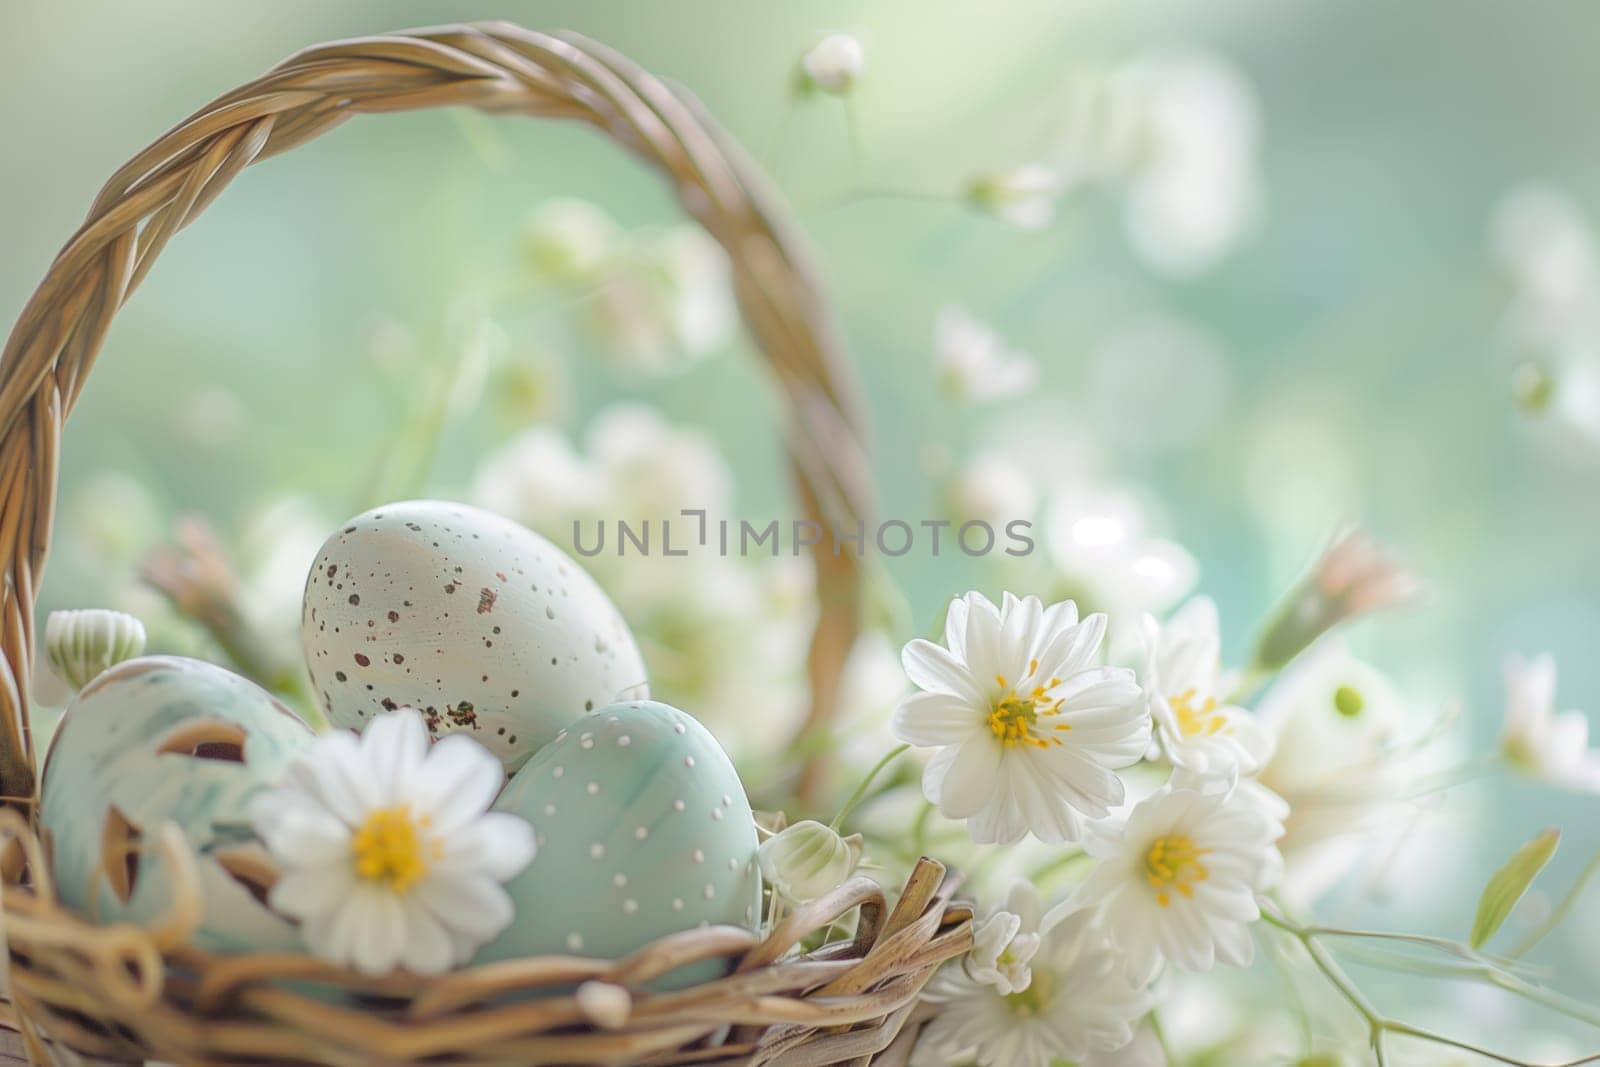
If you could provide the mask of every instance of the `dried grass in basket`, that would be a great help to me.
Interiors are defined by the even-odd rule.
[[[758,171],[692,101],[593,41],[490,24],[422,30],[328,44],[303,51],[255,81],[212,102],[156,141],[111,178],[23,311],[0,358],[0,557],[6,577],[0,609],[0,801],[0,891],[10,961],[8,1014],[31,1058],[45,1062],[47,1039],[91,1055],[195,1063],[450,1063],[865,1064],[881,1053],[903,1061],[910,1040],[895,1040],[934,969],[971,945],[971,910],[948,899],[953,887],[938,863],[922,860],[892,909],[875,883],[860,878],[789,916],[763,939],[746,930],[712,927],[668,937],[618,962],[558,957],[506,961],[426,981],[401,975],[374,982],[296,954],[213,957],[181,945],[198,909],[192,889],[176,891],[170,916],[152,929],[90,925],[57,904],[31,823],[38,789],[27,717],[35,594],[51,532],[61,431],[114,316],[174,234],[194,219],[246,165],[316,137],[354,114],[446,106],[575,119],[598,128],[666,176],[683,206],[728,251],[738,304],[780,387],[787,419],[786,440],[802,508],[822,529],[851,529],[871,508],[861,410],[814,272]],[[821,729],[833,713],[842,665],[856,633],[860,586],[857,561],[825,535],[814,556],[821,611],[807,661],[813,701],[807,729]],[[644,991],[648,979],[682,963],[715,957],[730,961],[729,976],[671,994]],[[855,936],[801,955],[796,945],[855,912]],[[160,843],[180,870],[187,850],[169,835]],[[821,764],[812,762],[799,782],[802,793],[815,788]]]

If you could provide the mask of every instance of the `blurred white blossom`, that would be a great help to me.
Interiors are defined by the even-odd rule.
[[[1033,518],[1038,506],[1040,495],[1039,487],[1023,468],[998,451],[982,452],[962,466],[946,484],[943,495],[946,512],[956,524],[972,521],[988,522],[996,530],[1013,520]]]
[[[1556,786],[1588,793],[1600,793],[1600,752],[1589,746],[1589,722],[1583,711],[1571,710],[1559,713],[1555,711],[1556,663],[1547,652],[1530,660],[1513,655],[1505,663],[1505,717],[1498,748],[1515,771]]]
[[[1140,640],[1140,620],[1145,613],[1162,615],[1193,588],[1198,576],[1198,563],[1181,545],[1149,534],[1147,508],[1133,492],[1083,482],[1060,486],[1046,513],[1045,538],[1060,589],[1092,609],[1109,614],[1109,653],[1113,661],[1122,662],[1137,653]]]
[[[1259,154],[1259,107],[1253,87],[1239,71],[1220,57],[1199,53],[1153,57],[1135,64],[1126,73],[1143,106],[1144,145],[1133,175],[1125,209],[1125,223],[1132,246],[1152,268],[1171,275],[1188,276],[1207,270],[1232,249],[1254,224],[1260,201]]]
[[[699,361],[731,338],[737,319],[731,288],[727,258],[721,247],[699,227],[684,224],[662,232],[634,235],[596,279],[584,310],[589,328],[608,354],[624,367],[659,374],[677,372]]]
[[[982,174],[970,180],[966,189],[966,198],[977,208],[1009,224],[1022,229],[1040,229],[1049,225],[1054,218],[1057,199],[1064,187],[1060,175],[1044,165],[1029,164]]]
[[[306,577],[333,524],[311,497],[298,493],[269,497],[252,508],[245,518],[236,541],[237,561],[245,588],[242,603],[263,632],[291,636],[297,632]]]
[[[825,37],[803,55],[801,61],[801,69],[808,86],[833,94],[844,94],[853,89],[865,66],[865,51],[859,39],[849,34],[835,33]]]
[[[950,395],[964,401],[979,403],[1005,398],[1030,390],[1037,380],[1037,369],[1031,357],[1021,352],[1010,349],[995,331],[972,318],[959,308],[945,308],[938,315],[935,324],[935,368],[937,380]]]
[[[1500,326],[1501,343],[1510,361],[1510,386],[1516,406],[1541,428],[1572,440],[1589,450],[1600,449],[1600,242],[1582,207],[1567,192],[1546,184],[1529,182],[1508,191],[1496,206],[1490,224],[1490,243],[1510,285],[1511,297]]]
[[[718,555],[716,522],[733,519],[733,484],[726,461],[705,433],[669,423],[651,408],[623,403],[602,410],[591,420],[581,453],[564,434],[548,426],[523,433],[483,461],[474,480],[473,501],[539,531],[559,545],[574,546],[574,523],[582,524],[584,544],[593,544],[597,524],[604,521],[610,541],[604,551],[581,561],[619,605],[638,639],[656,689],[664,698],[690,706],[736,757],[770,751],[774,740],[797,726],[806,707],[802,667],[814,609],[810,561],[802,557],[745,560]],[[673,547],[690,551],[683,557],[615,551],[616,525],[620,519],[637,531],[649,520],[653,546],[662,544],[662,520],[671,520]],[[684,508],[705,510],[707,546],[699,545],[700,520],[679,514]]]
[[[1600,244],[1580,205],[1566,192],[1548,184],[1529,182],[1509,190],[1494,207],[1490,225],[1491,246],[1511,285],[1514,296],[1507,327],[1528,341],[1550,344],[1569,338],[1577,331],[1593,331],[1600,323]]]
[[[596,280],[618,252],[623,238],[622,228],[599,206],[586,200],[561,198],[547,201],[534,210],[523,228],[522,247],[527,263],[541,280],[561,284],[586,284]]]
[[[1191,276],[1209,269],[1249,234],[1259,215],[1261,199],[1259,103],[1253,86],[1237,68],[1220,56],[1198,51],[1145,56],[1108,72],[1080,76],[1070,88],[1061,151],[1062,169],[1073,183],[1109,184],[1124,193],[1123,224],[1134,251],[1151,269],[1170,276]]]
[[[1392,682],[1375,668],[1350,654],[1339,642],[1325,641],[1286,671],[1259,701],[1258,713],[1275,737],[1275,750],[1256,780],[1287,803],[1286,833],[1279,844],[1286,866],[1284,889],[1293,898],[1310,902],[1345,874],[1373,845],[1364,835],[1383,812],[1391,810],[1408,774],[1398,743],[1407,716],[1404,701]]]

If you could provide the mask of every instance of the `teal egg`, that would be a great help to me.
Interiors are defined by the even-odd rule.
[[[751,808],[735,768],[711,734],[689,715],[659,702],[631,702],[607,706],[574,722],[514,775],[494,807],[529,820],[536,830],[539,851],[531,865],[507,885],[517,910],[512,925],[479,953],[479,962],[531,955],[569,954],[616,960],[665,935],[707,924],[727,924],[755,928],[760,912],[761,878],[756,861],[757,837]],[[720,960],[675,970],[656,983],[661,988],[679,988],[719,976]]]
[[[213,664],[177,657],[147,657],[120,663],[91,682],[66,709],[48,752],[42,776],[40,823],[58,893],[64,904],[99,921],[149,922],[166,915],[172,896],[171,872],[156,843],[163,822],[176,823],[194,852],[204,905],[203,921],[191,940],[199,947],[220,952],[294,949],[300,942],[295,928],[261,904],[259,882],[249,862],[248,806],[258,791],[276,783],[288,761],[312,742],[313,732],[292,711],[253,683]]]

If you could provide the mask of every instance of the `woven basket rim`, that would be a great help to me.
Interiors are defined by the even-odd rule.
[[[972,945],[971,908],[950,899],[957,884],[935,860],[920,859],[892,908],[878,885],[860,878],[795,911],[767,933],[715,926],[667,937],[617,962],[548,957],[508,961],[424,980],[403,976],[375,982],[301,955],[211,956],[182,945],[197,904],[178,893],[170,923],[97,926],[59,906],[33,825],[39,784],[28,721],[34,601],[53,521],[61,432],[113,320],[167,243],[249,165],[312,139],[353,115],[449,106],[580,121],[610,137],[665,177],[681,204],[727,251],[738,306],[779,387],[786,416],[785,441],[801,507],[824,533],[813,549],[820,613],[806,662],[813,703],[805,729],[822,730],[836,710],[840,674],[859,627],[860,560],[836,549],[831,535],[869,516],[873,500],[862,404],[810,255],[760,171],[687,93],[667,86],[604,46],[573,34],[539,34],[502,22],[405,31],[312,46],[188,116],[114,173],[23,309],[0,357],[0,555],[7,567],[0,621],[0,891],[11,964],[12,1017],[33,1056],[43,1060],[47,1039],[96,1054],[161,1054],[187,1062],[363,1062],[371,1056],[398,1063],[447,1054],[452,1062],[723,1063],[815,1065],[864,1061],[892,1045],[935,969]],[[323,982],[406,1007],[404,1027],[375,1010],[355,1011],[281,987],[285,977]],[[730,975],[672,994],[649,993],[642,983],[678,962],[727,958]],[[566,980],[579,988],[507,1014],[483,999]],[[814,794],[825,768],[813,757],[800,777],[799,792]],[[849,913],[859,917],[853,938],[829,942],[825,933]],[[161,844],[179,864],[186,847],[171,827]],[[821,931],[822,945],[802,954],[796,946]]]

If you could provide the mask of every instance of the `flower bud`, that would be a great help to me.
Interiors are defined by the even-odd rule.
[[[979,209],[1014,226],[1026,229],[1039,229],[1049,225],[1054,216],[1055,200],[1062,190],[1062,180],[1054,171],[1036,163],[981,175],[969,182],[966,191],[967,200]]]
[[[47,620],[45,634],[46,651],[55,673],[75,690],[82,689],[88,682],[113,665],[138,656],[144,651],[147,633],[139,619],[125,613],[102,609],[51,612]]]
[[[812,820],[804,820],[784,829],[761,844],[758,850],[758,860],[764,877],[781,899],[797,905],[804,904],[829,892],[844,882],[855,870],[861,858],[862,838],[859,834],[843,837],[831,828]]]
[[[1030,964],[1040,945],[1040,936],[1034,931],[1022,932],[1023,920],[1017,914],[1006,911],[998,911],[977,925],[974,931],[974,943],[965,960],[967,972],[974,980],[994,987],[1004,997],[1026,990],[1032,981]]]
[[[854,86],[864,68],[865,58],[863,46],[857,38],[847,34],[832,34],[825,38],[804,54],[801,60],[801,68],[805,85],[836,95],[848,93]]]
[[[1408,602],[1420,594],[1421,586],[1414,574],[1393,559],[1386,548],[1357,526],[1340,533],[1317,561],[1310,574],[1295,587],[1261,637],[1256,654],[1256,667],[1267,670],[1281,668],[1335,625],[1354,618]]]

